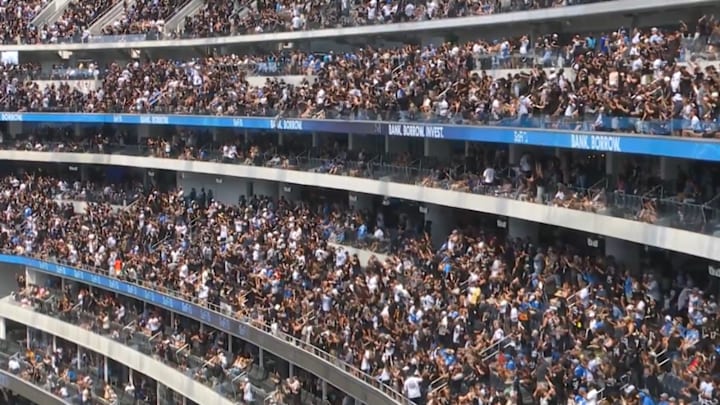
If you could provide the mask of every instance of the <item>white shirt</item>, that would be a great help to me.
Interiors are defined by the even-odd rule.
[[[243,400],[249,403],[254,401],[254,394],[252,390],[252,387],[250,383],[246,383],[243,390]]]
[[[523,155],[520,160],[519,165],[522,171],[525,172],[530,172],[532,169],[530,165],[530,159],[528,155]]]
[[[714,388],[713,384],[705,381],[700,382],[700,397],[703,398],[711,398],[714,390]]]
[[[328,294],[323,294],[321,297],[321,303],[323,312],[330,312],[330,311],[332,307],[333,301],[332,297]]]
[[[408,3],[405,8],[405,13],[407,17],[413,17],[415,13],[415,8],[414,4],[410,3]]]
[[[367,10],[367,18],[369,21],[373,21],[377,18],[376,13],[376,3],[375,1],[371,1],[369,6]]]
[[[592,389],[587,393],[586,400],[586,404],[589,405],[596,405],[597,403],[598,395],[598,391],[594,389]]]
[[[702,127],[700,121],[700,119],[696,116],[698,115],[694,115],[691,119],[690,125],[690,129],[694,131],[698,132],[702,131]]]
[[[494,168],[490,167],[489,167],[485,169],[483,173],[484,183],[489,184],[490,184],[494,183],[495,179],[495,172]]]
[[[410,376],[405,380],[404,384],[403,389],[408,398],[413,399],[419,398],[422,396],[421,389],[422,378],[415,376]]]

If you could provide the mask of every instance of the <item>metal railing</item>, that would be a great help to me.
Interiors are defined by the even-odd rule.
[[[667,191],[661,186],[655,187],[652,191],[634,194],[606,189],[610,181],[604,177],[589,188],[575,188],[562,185],[566,200],[555,199],[557,190],[554,185],[535,189],[516,188],[513,177],[505,177],[491,185],[484,184],[478,174],[466,174],[454,179],[435,180],[437,171],[425,166],[422,160],[406,166],[383,162],[379,159],[361,162],[326,158],[309,157],[307,153],[297,155],[286,157],[290,164],[286,166],[271,164],[271,154],[249,165],[366,178],[429,187],[502,198],[517,199],[591,212],[596,214],[616,217],[705,234],[713,234],[720,231],[720,195],[703,204],[678,194],[676,197],[660,197]],[[154,153],[145,146],[105,145],[101,151],[88,146],[69,147],[65,144],[63,151],[120,154],[155,157]],[[211,149],[203,149],[191,159],[229,164],[248,165],[248,161],[240,159],[230,160],[223,158],[222,154]],[[44,151],[59,151],[54,144],[46,144]],[[530,198],[535,192],[541,192],[541,195]],[[171,159],[174,155],[160,157]]]
[[[62,383],[69,392],[67,397],[62,397],[53,389],[58,387],[59,376],[55,375],[50,375],[46,372],[41,373],[39,369],[27,361],[23,353],[24,348],[9,340],[0,340],[0,368],[7,371],[10,360],[16,361],[20,366],[19,372],[8,371],[18,382],[22,382],[40,389],[49,397],[44,400],[52,399],[56,403],[70,405],[77,405],[77,400],[78,395],[81,391],[75,383],[68,381]],[[23,378],[19,375],[28,370],[32,370],[37,373],[41,374],[38,379],[28,378]],[[95,376],[94,370],[80,367],[80,365],[76,365],[75,370],[80,373]],[[101,401],[93,394],[90,404],[99,405],[122,405],[120,404],[109,404],[105,401]],[[3,388],[10,388],[9,384],[4,383]],[[0,377],[5,377],[1,372]]]
[[[388,399],[390,403],[404,405],[413,405],[412,401],[406,398],[403,394],[384,384],[375,377],[367,374],[337,357],[313,345],[278,330],[271,325],[248,317],[234,317],[244,323],[245,327],[254,329],[263,334],[273,336],[281,340],[290,346],[304,351],[327,364],[365,384],[379,391]],[[222,307],[159,285],[152,285],[151,288],[157,292],[186,302],[190,304],[198,305],[223,317],[232,317],[231,313]],[[111,270],[85,265],[81,266],[65,263],[49,257],[26,255],[26,257],[64,266],[75,267],[116,279],[146,287],[143,280],[135,280],[123,277],[119,279]],[[16,255],[15,252],[5,252],[5,254]],[[257,342],[251,343],[261,345]],[[43,269],[35,269],[41,271]]]
[[[502,349],[507,347],[512,344],[513,340],[516,336],[515,334],[509,334],[494,342],[492,342],[477,353],[473,354],[474,357],[478,359],[479,362],[484,363],[490,362],[500,353]],[[449,384],[447,376],[441,376],[431,382],[428,387],[428,394],[432,394],[446,388]],[[475,371],[473,370],[469,376],[466,376],[466,379],[475,379]]]
[[[137,319],[133,319],[127,324],[110,321],[108,325],[103,325],[98,322],[97,314],[84,312],[77,305],[69,311],[61,312],[56,309],[44,314],[57,317],[61,320],[75,324],[94,333],[108,337],[141,353],[152,357],[173,368],[178,368],[181,364],[188,366],[187,376],[214,389],[218,387],[213,380],[196,378],[209,366],[207,362],[181,348],[163,352],[160,348],[163,344],[158,340],[163,334],[162,330],[154,334],[150,335],[139,329]],[[237,391],[229,390],[216,390],[228,399],[234,402],[240,399],[237,395]],[[125,318],[131,318],[140,315],[127,312]]]

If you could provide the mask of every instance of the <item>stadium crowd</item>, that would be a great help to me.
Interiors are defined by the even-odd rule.
[[[211,329],[202,328],[199,323],[167,312],[158,308],[145,307],[140,302],[110,293],[96,290],[83,285],[62,287],[58,282],[47,286],[28,286],[23,283],[14,297],[19,304],[61,319],[118,341],[177,368],[186,375],[210,386],[230,399],[248,405],[256,403],[256,398],[274,397],[273,405],[300,405],[299,388],[293,389],[298,377],[282,380],[276,373],[272,373],[253,363],[253,356],[241,348],[227,351],[228,336]]]
[[[716,359],[717,301],[713,293],[703,293],[691,274],[672,272],[672,268],[627,268],[610,257],[582,255],[577,247],[560,243],[540,246],[528,240],[508,239],[468,223],[452,232],[442,245],[434,248],[418,228],[400,219],[393,253],[384,261],[374,257],[364,264],[341,248],[336,250],[325,242],[338,232],[353,233],[384,227],[382,217],[328,204],[320,206],[242,195],[237,206],[215,202],[210,190],[161,193],[152,190],[124,212],[90,204],[85,212],[74,212],[71,206],[59,204],[49,196],[60,180],[28,176],[3,178],[0,204],[4,207],[1,239],[4,250],[96,269],[161,290],[171,289],[194,301],[215,305],[225,312],[292,335],[327,352],[390,385],[417,403],[504,403],[523,400],[527,403],[598,403],[601,397],[613,404],[623,398],[629,403],[657,399],[662,403],[708,403],[718,394],[716,376],[720,363]]]
[[[18,342],[7,340],[0,341],[3,350],[0,361],[4,369],[27,381],[44,388],[63,400],[75,404],[83,405],[98,404],[93,398],[104,398],[106,404],[116,404],[117,396],[112,386],[106,383],[98,383],[98,377],[103,378],[96,371],[103,368],[98,364],[102,357],[88,351],[78,352],[78,346],[59,340],[53,346],[40,339],[34,339],[26,342],[27,336],[22,336]],[[39,300],[47,297],[47,290],[42,288],[24,288],[19,286],[20,290],[17,298],[24,303],[34,300]],[[11,331],[9,338],[21,336],[14,336],[16,331]],[[18,343],[23,343],[22,348]]]
[[[148,33],[155,33],[163,31],[164,20],[171,16],[183,6],[185,2],[180,0],[165,0],[161,1],[145,1],[137,2],[125,6],[125,11],[120,20],[115,21],[101,30],[104,35],[128,35]]]
[[[703,51],[703,55],[717,54],[719,36],[696,35],[693,40],[685,40],[691,31],[684,25],[677,30],[621,30],[606,35],[573,37],[564,42],[555,34],[540,38],[532,45],[528,37],[489,43],[484,41],[423,47],[407,46],[397,49],[361,49],[354,53],[318,55],[300,52],[292,52],[262,58],[231,55],[184,62],[167,60],[137,61],[125,65],[114,63],[104,68],[102,85],[95,91],[86,92],[74,89],[71,82],[44,88],[28,79],[26,67],[4,66],[9,75],[2,78],[0,85],[5,96],[0,102],[4,111],[45,111],[158,113],[360,119],[395,119],[468,124],[497,123],[518,126],[542,126],[603,131],[618,130],[643,133],[714,137],[719,133],[720,99],[720,74],[714,64],[687,57],[690,52]],[[250,85],[248,69],[258,74],[303,73],[309,76],[297,84],[271,78],[261,85]],[[525,67],[519,71],[502,76],[485,70],[501,67]]]
[[[219,2],[215,0],[206,0],[204,6],[195,13],[188,16],[178,31],[165,31],[164,22],[182,9],[189,2],[178,0],[158,1],[143,0],[126,4],[122,17],[101,30],[102,35],[155,34],[149,38],[176,37],[207,37],[352,26],[431,20],[586,4],[609,0],[559,0],[497,1],[470,3],[462,1],[389,1],[384,3],[373,0],[368,2],[354,1],[335,2],[318,0],[301,3],[282,1],[259,1]],[[31,23],[49,2],[36,0],[11,0],[0,9],[0,22],[3,34],[2,40],[4,44],[30,44],[68,42],[86,42],[91,40],[90,27],[116,4],[118,0],[96,0],[88,2],[70,1],[60,17],[41,26],[36,26]]]
[[[642,159],[629,159],[608,176],[605,163],[599,164],[595,155],[561,159],[553,153],[525,152],[511,161],[506,151],[487,145],[475,145],[464,153],[445,156],[426,156],[410,153],[379,153],[363,149],[348,151],[347,146],[336,141],[320,141],[315,147],[305,142],[306,138],[284,137],[282,146],[266,137],[246,139],[231,135],[214,137],[202,131],[187,129],[141,139],[111,128],[88,128],[85,132],[77,133],[74,128],[41,128],[7,139],[0,139],[0,148],[33,151],[137,154],[155,157],[207,161],[308,171],[353,177],[380,178],[397,182],[546,204],[712,234],[720,228],[720,173],[713,163],[697,162],[678,169],[673,178],[662,178],[656,165],[646,165]],[[90,184],[78,182],[65,185],[63,193],[96,202],[111,201],[123,205],[135,200],[141,181],[95,191]]]

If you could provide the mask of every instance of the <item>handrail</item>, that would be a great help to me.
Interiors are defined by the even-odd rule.
[[[269,394],[268,392],[268,396],[265,398],[263,403],[267,405],[271,404],[273,399],[273,398],[277,392],[277,390],[270,392]]]
[[[515,336],[515,334],[509,334],[494,342],[490,342],[488,346],[484,348],[473,356],[477,358],[482,362],[486,362],[499,353],[501,349],[502,344]],[[447,377],[441,376],[431,382],[428,387],[428,393],[434,393],[448,386]]]
[[[648,198],[654,194],[655,192],[659,190],[661,196],[662,196],[663,188],[664,188],[662,184],[657,184],[649,190],[642,195],[642,197]]]
[[[27,325],[39,330],[62,338],[72,343],[90,350],[98,355],[108,357],[128,367],[157,380],[161,380],[166,386],[196,402],[203,398],[223,404],[234,404],[233,399],[225,398],[222,393],[214,391],[212,387],[190,379],[183,371],[176,368],[127,344],[112,344],[120,341],[93,330],[88,330],[80,326],[47,314],[39,313],[32,309],[20,306],[11,299],[0,299],[0,306],[8,313],[8,319]]]
[[[606,189],[608,185],[608,179],[606,175],[588,188],[588,191],[599,189]]]
[[[716,206],[720,205],[720,204],[717,203],[720,203],[720,194],[717,194],[709,200],[703,204],[705,206],[709,208],[717,208]]]
[[[136,320],[132,320],[132,321],[123,327],[122,330],[134,330],[135,328]]]
[[[661,221],[666,219],[675,222],[669,227],[683,229],[693,232],[704,234],[711,233],[712,229],[705,229],[703,224],[707,224],[709,215],[713,220],[720,219],[720,208],[714,209],[704,204],[695,204],[671,198],[655,198],[655,203],[658,215],[656,219],[650,221],[640,218],[635,219],[643,222],[656,223],[660,226],[664,226]],[[380,180],[395,181],[399,183],[422,185],[420,181],[425,179],[425,174],[431,174],[432,170],[412,167],[385,164],[376,169],[368,170],[356,177]],[[640,210],[644,198],[642,195],[626,194],[619,191],[598,190],[598,194],[593,197],[605,196],[607,206],[608,210],[600,215],[621,216],[622,212],[635,209]],[[499,188],[467,190],[463,193],[518,198],[507,195],[498,194]],[[242,162],[226,162],[213,155],[200,158],[192,161],[203,162],[214,162],[220,164],[231,164],[235,166],[247,166]],[[115,150],[113,156],[123,156],[134,157],[143,148],[126,147],[124,153],[120,150]],[[309,170],[310,162],[317,160],[311,159],[296,167],[287,170],[298,170],[304,172],[315,172],[315,170]],[[5,159],[16,160],[27,160],[44,161],[44,159],[34,158],[21,159],[19,155],[7,153]],[[95,163],[93,159],[76,158],[70,162],[78,163],[89,162]],[[164,167],[165,162],[156,164],[140,163],[143,167]],[[47,153],[55,150],[48,149],[43,151],[26,151],[29,154]],[[429,186],[440,189],[448,189],[443,184]],[[317,159],[318,165],[333,159]],[[404,173],[412,173],[411,178],[400,178]],[[361,163],[349,161],[346,167]],[[515,189],[503,191],[513,195]],[[112,164],[112,161],[103,161],[104,164]],[[274,166],[267,169],[282,169]],[[183,167],[175,170],[187,170]],[[81,146],[77,151],[84,150]],[[638,212],[632,214],[637,217]],[[171,158],[183,161],[183,159]],[[398,177],[393,177],[395,173]]]
[[[333,368],[365,386],[364,390],[377,391],[384,400],[382,404],[405,405],[412,405],[412,402],[399,392],[382,383],[373,376],[367,374],[351,365],[313,345],[278,330],[270,325],[250,318],[234,318],[241,322],[243,327],[249,330],[253,330],[266,336],[273,336],[281,340],[284,344],[301,350]],[[92,266],[79,267],[54,260],[48,257],[35,257],[27,255],[18,255],[13,252],[5,252],[5,255],[0,256],[0,262],[19,264],[24,265],[33,270],[58,275],[52,271],[51,266],[61,266],[67,272],[61,277],[70,278],[75,278],[73,272],[81,274],[85,271],[105,276],[112,280],[117,280],[136,285],[144,290],[148,288],[140,281],[117,277],[109,270]],[[222,318],[231,318],[221,307],[207,302],[202,302],[194,297],[190,297],[177,291],[153,284],[152,290],[167,297],[171,297],[202,309],[204,313],[209,311]],[[97,281],[93,282],[92,277],[83,275],[80,282],[98,285]],[[333,384],[346,392],[358,390],[350,390],[335,383]],[[250,341],[260,347],[265,347],[261,342]],[[238,331],[225,330],[230,334],[238,335]],[[123,295],[131,295],[127,292],[115,291]],[[248,338],[241,333],[240,338]]]
[[[577,305],[575,299],[578,294],[578,291],[577,291],[572,294],[566,297],[565,296],[565,301],[568,308],[572,309],[573,308]]]
[[[71,402],[66,401],[49,391],[44,389],[41,385],[36,385],[31,382],[18,377],[9,372],[4,370],[0,370],[0,385],[4,388],[9,389],[24,398],[27,398],[37,403],[52,405],[71,405]]]
[[[492,357],[492,355],[486,356],[487,353],[494,350],[495,346],[499,349],[495,352],[498,352],[501,345],[507,341],[515,337],[515,334],[509,334],[498,340],[494,342],[490,342],[492,343],[475,355],[480,358],[484,361],[487,357]]]
[[[71,403],[53,393],[44,386],[40,384],[47,379],[43,378],[37,380],[21,378],[13,372],[8,370],[8,364],[10,360],[16,360],[21,366],[26,368],[31,366],[27,361],[23,353],[19,352],[12,353],[8,351],[9,347],[5,347],[5,343],[10,341],[2,339],[3,349],[0,353],[0,386],[4,389],[9,389],[15,393],[36,403],[45,404],[70,405]]]
[[[220,169],[227,175],[239,177],[257,177],[263,179],[309,185],[316,184],[306,181],[310,177],[303,174],[296,177],[284,174],[288,169],[304,173],[316,172],[308,169],[309,164],[301,164],[297,167],[289,168],[265,167],[247,174],[244,166],[261,167],[239,161],[231,163],[219,161],[214,157],[204,157],[189,161],[172,158],[137,157],[138,151],[143,150],[136,147],[130,147],[125,152],[117,151],[109,155],[110,159],[95,159],[94,154],[68,153],[55,153],[51,151],[28,151],[21,153],[5,151],[0,151],[0,156],[5,159],[23,161],[55,161],[59,159],[67,163],[76,164],[88,163],[153,168],[165,168],[177,162],[175,170],[206,174],[217,173]],[[707,253],[704,247],[715,228],[706,226],[708,220],[720,220],[720,209],[709,209],[703,205],[687,203],[676,199],[660,199],[655,201],[657,217],[648,219],[636,218],[638,212],[628,212],[639,208],[641,197],[630,194],[624,195],[611,191],[605,191],[602,195],[607,200],[601,203],[602,209],[595,210],[584,207],[564,207],[571,210],[581,211],[584,216],[599,215],[626,220],[634,220],[660,227],[695,233],[704,237],[698,239],[699,243],[683,250],[697,256],[715,259],[716,255]],[[571,225],[557,221],[551,221],[556,225],[604,235],[677,251],[680,250],[671,244],[637,234],[629,239],[609,228],[601,227],[608,230],[599,231],[594,229],[601,226],[586,226],[579,223]],[[477,189],[457,191],[465,195],[507,198],[517,200],[515,189],[498,186],[486,189]],[[369,180],[392,181],[393,183],[423,185],[413,179],[385,178],[384,173],[373,173],[373,176],[357,176],[364,183]],[[405,198],[418,199],[428,203],[436,201],[435,197],[405,197],[406,192],[396,193],[393,188],[389,191],[383,191],[387,196],[401,195]],[[335,189],[348,190],[345,180],[335,182],[329,180],[324,183]],[[520,213],[517,217],[537,221],[536,216]],[[449,189],[447,185],[435,184],[427,187],[443,190]],[[491,208],[487,212],[508,215],[504,210]],[[467,206],[459,200],[450,205],[457,207]],[[707,210],[705,219],[702,223],[700,213],[703,209]],[[283,172],[282,180],[278,180],[280,176],[276,172]],[[548,204],[554,206],[563,207],[563,204]],[[321,174],[326,178],[333,175]],[[86,150],[78,147],[77,151]]]

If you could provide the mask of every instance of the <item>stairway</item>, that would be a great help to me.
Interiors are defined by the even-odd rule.
[[[124,2],[120,1],[116,4],[109,10],[92,24],[89,29],[92,35],[100,35],[103,28],[107,26],[120,19],[125,11]],[[128,7],[132,6],[135,2],[128,2]]]
[[[184,22],[186,17],[191,16],[196,14],[202,10],[205,4],[204,0],[191,0],[176,13],[169,18],[165,23],[164,29],[166,33],[177,32]]]
[[[38,27],[49,23],[57,21],[62,15],[67,6],[71,0],[53,0],[42,9],[35,18],[31,22],[33,25]]]

